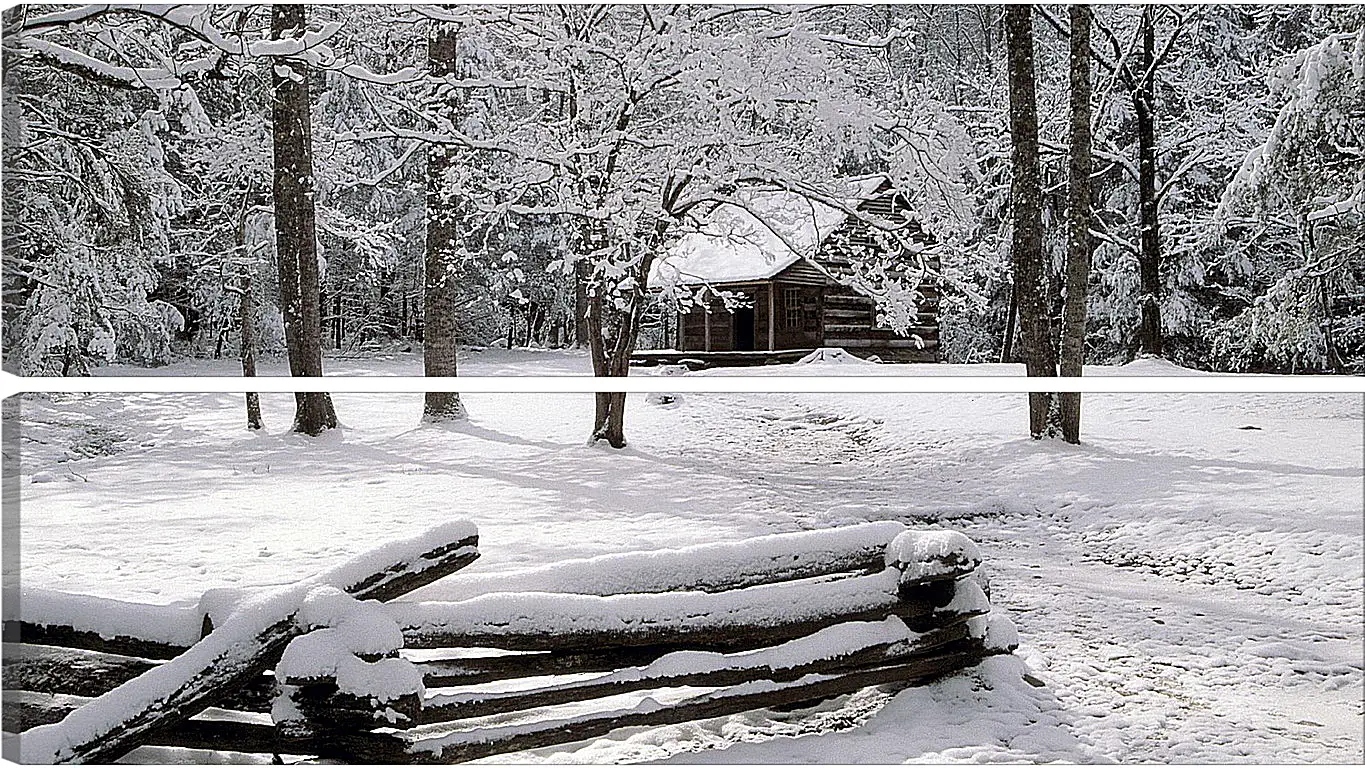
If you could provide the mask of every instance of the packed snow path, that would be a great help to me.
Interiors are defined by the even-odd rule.
[[[577,556],[732,539],[760,533],[889,518],[962,529],[983,547],[995,602],[1015,618],[1035,686],[1023,681],[1018,660],[997,658],[974,673],[888,698],[871,691],[806,712],[751,714],[684,726],[652,729],[506,759],[576,761],[842,762],[1024,760],[1155,762],[1360,762],[1362,758],[1362,419],[1360,396],[1256,395],[1094,395],[1086,397],[1086,446],[1025,440],[1022,395],[687,395],[671,408],[631,396],[626,451],[584,447],[592,407],[588,396],[467,396],[473,423],[453,430],[419,428],[420,395],[337,396],[345,430],[314,441],[282,434],[290,396],[265,396],[268,435],[246,434],[237,397],[221,395],[106,396],[29,402],[23,432],[22,568],[25,584],[154,602],[193,598],[208,587],[278,583],[306,576],[382,538],[407,535],[442,519],[469,516],[483,531],[485,556],[469,572],[488,573]],[[454,578],[418,592],[420,598],[466,597]]]

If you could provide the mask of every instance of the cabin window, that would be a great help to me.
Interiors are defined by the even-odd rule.
[[[783,290],[784,330],[798,330],[802,328],[802,316],[801,293],[800,288],[787,288]]]

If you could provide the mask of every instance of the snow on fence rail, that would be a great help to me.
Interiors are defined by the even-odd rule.
[[[455,762],[602,736],[618,728],[667,724],[820,700],[874,685],[910,686],[972,665],[988,654],[1012,651],[1015,641],[1009,621],[993,614],[976,572],[981,557],[969,540],[951,531],[912,532],[893,522],[839,529],[769,536],[737,542],[569,561],[499,577],[461,576],[446,583],[471,598],[448,602],[360,602],[355,598],[387,600],[472,562],[473,534],[451,539],[422,578],[371,579],[352,570],[321,576],[266,598],[227,594],[208,595],[194,610],[162,611],[177,627],[101,626],[125,642],[171,642],[196,622],[218,627],[169,663],[115,653],[95,628],[64,604],[27,611],[7,631],[18,629],[22,644],[5,645],[5,731],[17,733],[27,762],[110,760],[141,744],[389,763]],[[161,699],[146,692],[184,689],[189,668],[195,680],[213,679],[190,706],[171,707],[175,716],[134,732],[123,726],[127,713]],[[113,733],[119,740],[109,745],[96,732]]]

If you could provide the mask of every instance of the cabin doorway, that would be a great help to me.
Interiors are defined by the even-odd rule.
[[[734,350],[739,351],[755,351],[755,312],[752,307],[735,309],[733,316],[734,330]]]

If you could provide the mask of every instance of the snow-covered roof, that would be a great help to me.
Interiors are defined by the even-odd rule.
[[[728,283],[767,280],[804,258],[812,258],[822,241],[845,222],[847,213],[790,191],[754,189],[738,194],[739,204],[728,203],[717,206],[696,231],[683,235],[652,267],[649,282],[650,287],[711,283]],[[868,199],[886,181],[883,175],[845,179],[847,204],[853,205]]]

